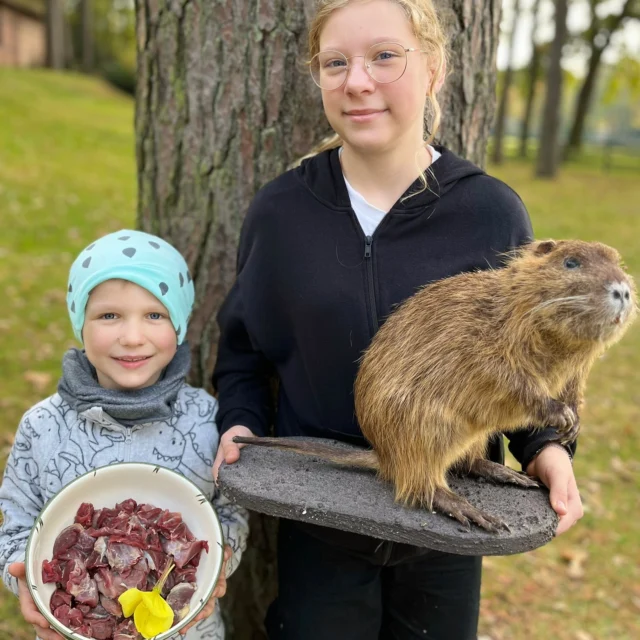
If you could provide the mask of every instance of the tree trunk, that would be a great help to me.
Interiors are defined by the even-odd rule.
[[[93,27],[94,23],[93,16],[93,4],[92,0],[81,0],[80,11],[81,26],[82,58],[82,68],[87,73],[93,72],[94,67],[94,38]]]
[[[501,0],[434,0],[449,38],[451,53],[449,74],[439,98],[442,109],[443,119],[438,140],[450,149],[479,165],[484,166],[488,139],[495,111],[496,61],[501,9]]]
[[[507,65],[505,70],[504,81],[496,119],[492,160],[495,164],[501,164],[503,160],[503,142],[505,126],[507,117],[509,93],[513,77],[513,64],[515,49],[515,38],[520,16],[520,0],[514,0],[512,25],[509,39]]]
[[[197,304],[187,333],[193,356],[192,383],[209,388],[218,335],[215,315],[235,277],[236,247],[243,216],[254,193],[329,133],[319,94],[306,69],[306,29],[316,0],[136,0],[138,65],[135,125],[139,196],[138,227],[169,239],[184,255],[194,278]],[[452,45],[452,72],[440,97],[445,122],[439,139],[454,151],[482,165],[494,108],[495,68],[500,0],[439,0]],[[273,520],[252,513],[250,546],[222,602],[229,638],[251,640],[265,637],[261,627],[265,609],[275,593],[275,533]]]
[[[558,163],[558,137],[560,121],[560,111],[562,91],[562,70],[561,65],[562,51],[567,35],[567,22],[568,4],[567,0],[556,0],[555,34],[550,54],[546,94],[536,171],[536,177],[555,177]]]
[[[570,131],[567,144],[565,148],[565,159],[580,151],[582,141],[584,126],[589,109],[592,95],[595,87],[597,74],[604,49],[601,49],[594,46],[592,49],[587,73],[576,99],[576,103],[573,122]]]
[[[577,96],[574,117],[564,155],[566,159],[579,152],[581,148],[585,122],[589,109],[593,92],[603,53],[609,45],[613,35],[633,12],[635,0],[626,0],[620,14],[601,19],[594,13],[592,17],[592,23],[588,31],[589,37],[589,45],[591,52],[587,74]],[[599,37],[602,42],[595,42]]]
[[[536,36],[539,25],[541,0],[535,0],[532,12],[533,19],[531,33],[532,56],[528,67],[527,82],[527,94],[525,112],[521,127],[519,157],[523,159],[527,158],[527,149],[533,109],[540,66],[541,52],[540,48],[536,43]]]
[[[65,26],[63,4],[63,0],[47,0],[46,27],[47,67],[54,69],[60,69],[64,68],[65,50],[64,42]]]

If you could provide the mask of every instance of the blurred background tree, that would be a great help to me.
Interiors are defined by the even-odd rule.
[[[135,94],[136,58],[134,0],[7,0],[5,9],[32,21],[42,22],[45,55],[41,63],[53,69],[77,70],[102,76],[111,84],[131,95]],[[17,31],[11,40],[26,39],[26,29],[21,30],[19,21],[11,21]],[[33,62],[29,61],[25,66],[32,66]]]
[[[640,0],[504,0],[499,58],[498,105],[489,155],[494,164],[517,157],[524,159],[534,151],[537,157],[536,174],[553,178],[563,163],[589,158],[606,168],[614,155],[623,163],[632,166],[640,166],[640,107],[634,82],[634,75],[640,55]]]

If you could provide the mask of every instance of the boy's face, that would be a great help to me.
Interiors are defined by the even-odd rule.
[[[167,309],[158,299],[145,289],[131,282],[115,279],[102,282],[90,294],[85,312],[85,321],[82,333],[87,358],[96,369],[99,384],[107,389],[132,390],[147,387],[156,383],[162,371],[172,359],[177,349],[177,337]]]

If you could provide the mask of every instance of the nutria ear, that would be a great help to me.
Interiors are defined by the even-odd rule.
[[[557,246],[555,241],[551,240],[544,241],[540,241],[534,245],[534,255],[544,255],[548,254]]]

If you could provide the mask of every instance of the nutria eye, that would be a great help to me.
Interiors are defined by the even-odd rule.
[[[570,258],[566,258],[564,262],[564,266],[568,269],[573,269],[577,268],[581,266],[581,264],[579,260],[575,258],[569,257]]]

